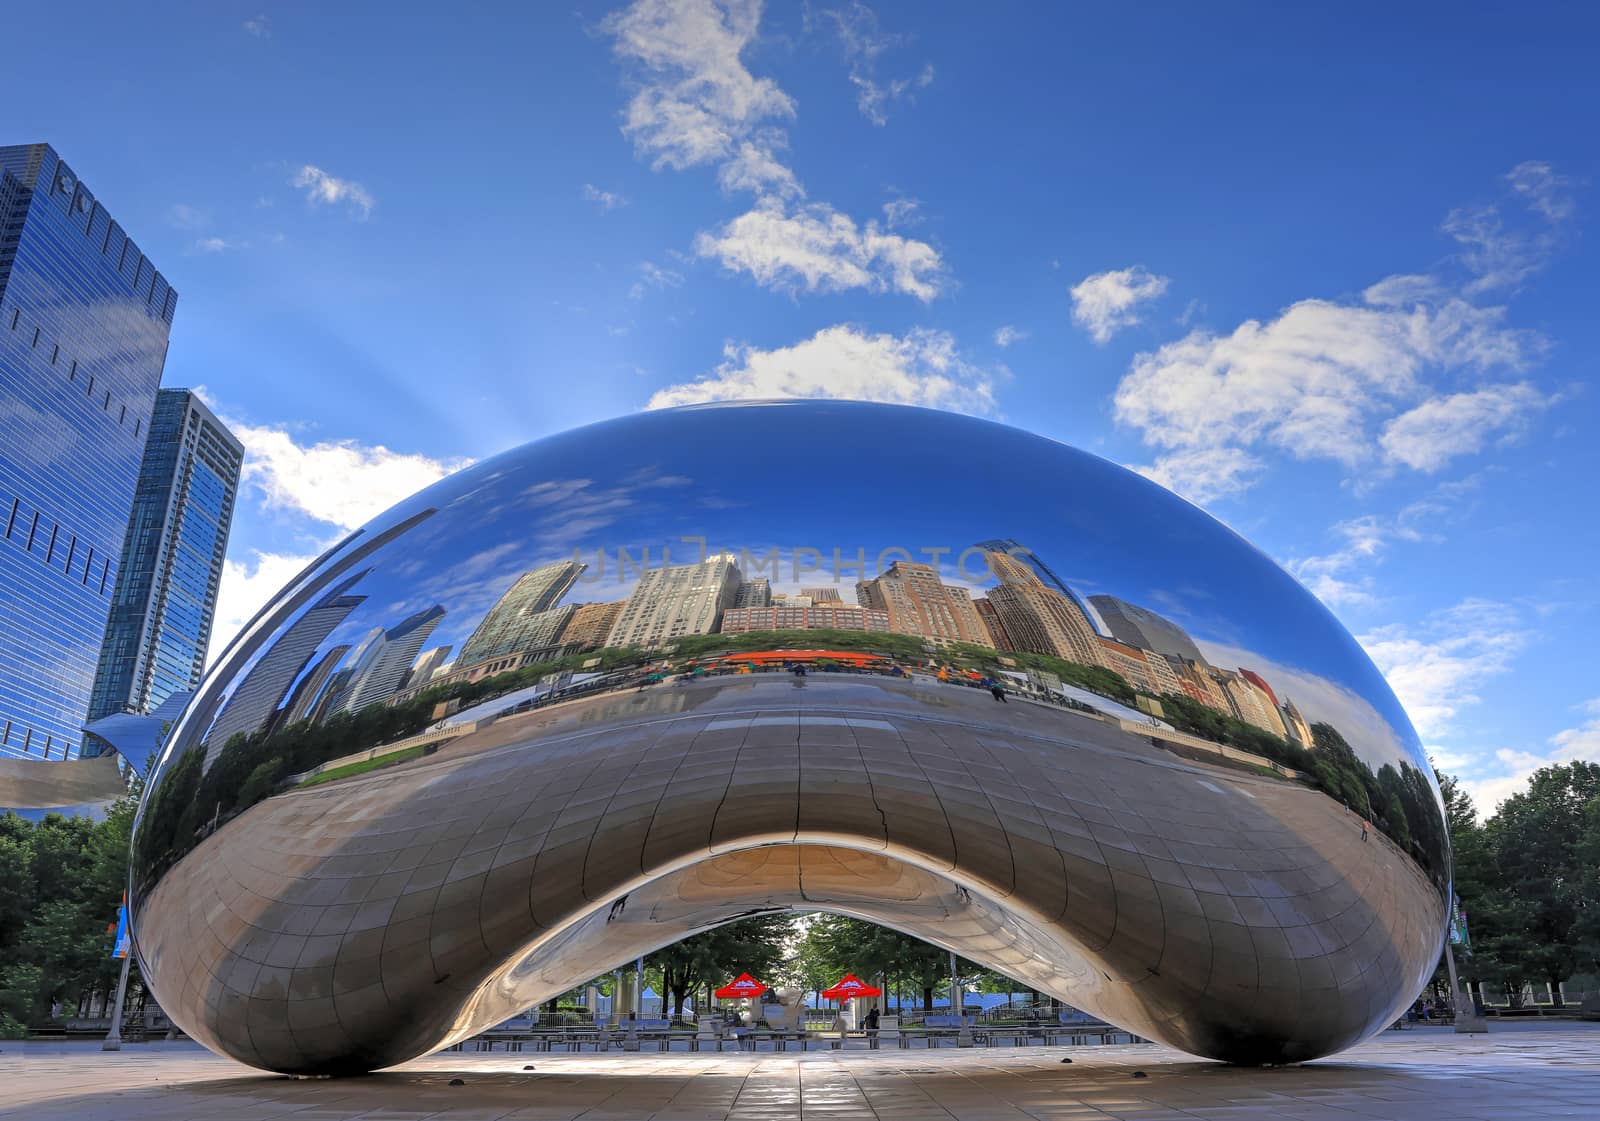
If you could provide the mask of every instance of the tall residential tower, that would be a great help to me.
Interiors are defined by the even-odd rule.
[[[208,648],[243,455],[243,447],[190,389],[165,389],[158,391],[122,554],[90,709],[91,720],[122,711],[147,715],[175,692],[195,689],[200,680]]]
[[[0,147],[0,397],[6,421],[0,447],[0,756],[59,759],[77,755],[87,717],[147,433],[164,363],[177,294],[96,198],[47,144]]]

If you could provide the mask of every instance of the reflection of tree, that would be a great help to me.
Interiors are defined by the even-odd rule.
[[[404,702],[392,705],[373,703],[356,712],[342,712],[318,721],[305,720],[264,733],[235,733],[205,767],[206,748],[199,744],[191,745],[159,779],[147,804],[136,845],[136,866],[141,888],[152,883],[205,836],[251,806],[275,793],[287,779],[335,759],[416,734],[436,721],[441,703],[455,701],[465,706],[532,685],[549,674],[571,670],[594,658],[611,665],[636,664],[640,657],[632,650],[604,650],[562,657],[473,682],[460,682],[427,690]]]
[[[1311,784],[1370,822],[1416,860],[1442,886],[1449,874],[1444,826],[1425,774],[1408,763],[1384,764],[1376,773],[1360,758],[1338,730],[1325,723],[1312,724],[1313,745],[1308,749],[1184,696],[1171,694],[1160,697],[1164,718],[1180,730],[1255,753],[1300,772]]]

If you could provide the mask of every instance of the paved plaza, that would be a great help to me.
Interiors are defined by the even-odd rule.
[[[0,1045],[0,1118],[51,1121],[83,1118],[110,1121],[252,1121],[280,1117],[306,1121],[495,1121],[779,1119],[959,1119],[963,1121],[1140,1121],[1288,1119],[1295,1121],[1481,1121],[1600,1117],[1600,1025],[1514,1025],[1485,1036],[1460,1036],[1439,1028],[1392,1032],[1328,1060],[1279,1069],[1246,1069],[1199,1061],[1159,1045],[794,1054],[438,1054],[377,1075],[345,1080],[297,1081],[253,1071],[189,1044],[128,1045],[120,1054],[101,1053],[95,1045]]]

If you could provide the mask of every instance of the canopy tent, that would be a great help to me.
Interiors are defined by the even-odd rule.
[[[758,997],[766,990],[766,986],[752,977],[749,973],[745,972],[732,982],[714,991],[714,996],[718,998],[751,998]]]
[[[838,983],[820,993],[823,998],[843,1001],[858,997],[880,996],[882,990],[861,980],[854,975],[847,973]]]

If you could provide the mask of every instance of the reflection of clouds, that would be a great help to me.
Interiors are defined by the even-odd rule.
[[[437,603],[448,612],[429,640],[430,645],[461,645],[505,593],[530,569],[573,559],[591,566],[563,602],[588,602],[624,598],[638,575],[632,567],[625,581],[616,572],[616,547],[605,533],[626,521],[629,531],[676,511],[682,504],[681,491],[694,483],[689,477],[649,467],[630,472],[615,483],[604,484],[584,475],[527,482],[525,475],[492,461],[462,474],[462,492],[446,502],[449,516],[419,528],[389,548],[385,563],[355,590],[372,599],[342,631],[364,634],[375,622],[386,626]],[[681,544],[674,535],[672,564],[700,559],[698,546]],[[651,548],[651,568],[661,565],[662,550]],[[605,571],[598,571],[598,548],[607,550]],[[378,601],[387,601],[380,616],[373,608]],[[468,547],[474,550],[459,559],[450,558]],[[636,562],[643,550],[635,545],[631,551]],[[336,634],[328,642],[348,640]]]
[[[1408,729],[1396,729],[1373,705],[1351,689],[1322,676],[1276,662],[1251,651],[1196,638],[1201,651],[1214,666],[1232,670],[1242,667],[1258,673],[1273,689],[1280,701],[1292,700],[1309,723],[1326,723],[1339,730],[1361,760],[1377,770],[1384,764],[1404,761],[1422,769],[1431,778],[1431,769],[1415,735]]]

